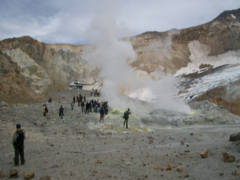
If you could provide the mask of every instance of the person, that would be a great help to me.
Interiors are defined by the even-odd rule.
[[[16,130],[13,136],[13,143],[12,141],[13,145],[15,154],[14,161],[14,165],[17,166],[19,165],[19,156],[20,154],[21,165],[24,165],[25,161],[24,156],[24,143],[25,135],[24,130],[21,129],[21,124],[16,124]]]
[[[85,104],[83,100],[81,103],[81,108],[83,114],[84,112],[84,108]]]
[[[73,102],[75,105],[76,98],[75,100],[75,96],[73,96]]]
[[[104,116],[105,112],[104,114],[104,108],[102,106],[99,112],[100,114],[100,122],[103,121],[104,121]]]
[[[74,108],[74,104],[75,103],[71,102],[71,110],[75,109]]]
[[[51,97],[48,99],[48,103],[51,103],[52,102],[52,98]]]
[[[124,124],[123,124],[125,128],[125,124],[126,125],[126,129],[128,129],[128,122],[129,116],[131,113],[129,107],[126,112],[125,110],[123,117],[124,119]]]
[[[78,108],[80,105],[80,96],[77,96]]]
[[[64,113],[64,109],[62,105],[61,105],[59,109],[59,115],[61,118],[62,119],[63,119]]]
[[[43,116],[47,116],[48,110],[48,109],[46,104],[43,104],[43,110],[42,108]]]

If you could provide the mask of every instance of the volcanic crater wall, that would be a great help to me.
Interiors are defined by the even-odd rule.
[[[77,46],[65,44],[45,44],[33,39],[27,35],[23,37],[7,39],[0,41],[0,83],[0,99],[9,102],[15,103],[26,101],[18,96],[21,95],[26,95],[25,98],[33,101],[40,100],[41,95],[48,91],[52,90],[65,89],[70,82],[75,80],[98,79],[98,69],[89,65],[83,58],[84,48],[88,45],[83,45]],[[196,41],[209,48],[208,56],[216,56],[231,51],[235,51],[240,49],[240,9],[229,11],[224,12],[210,22],[199,26],[178,30],[172,30],[165,32],[148,32],[129,38],[138,57],[130,64],[133,68],[144,71],[149,74],[159,71],[168,74],[173,74],[183,67],[186,67],[191,60],[191,51],[189,48],[189,43]]]

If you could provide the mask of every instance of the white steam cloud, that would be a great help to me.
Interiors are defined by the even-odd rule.
[[[166,77],[157,72],[154,74],[158,74],[161,79],[154,80],[149,76],[139,71],[134,70],[129,64],[136,59],[136,55],[130,42],[125,39],[120,39],[120,37],[124,37],[125,30],[121,29],[115,20],[114,13],[100,11],[92,22],[88,30],[89,36],[89,40],[91,43],[85,50],[84,58],[92,65],[97,66],[100,70],[100,76],[103,80],[103,86],[101,92],[103,96],[109,103],[111,107],[125,109],[129,107],[133,111],[139,114],[156,109],[162,108],[163,109],[168,109],[176,111],[189,111],[189,108],[181,101],[177,97],[177,90],[175,86],[175,81],[174,77],[168,76]]]

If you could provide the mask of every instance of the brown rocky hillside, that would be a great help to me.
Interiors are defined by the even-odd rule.
[[[24,37],[7,39],[0,41],[0,74],[0,99],[10,103],[26,102],[34,100],[40,100],[42,95],[50,90],[65,89],[70,81],[92,78],[97,80],[97,69],[88,65],[83,58],[84,45],[77,46],[65,44],[46,44],[33,39],[30,37],[26,36]],[[160,71],[166,73],[174,73],[181,68],[186,66],[191,60],[192,51],[198,51],[198,47],[191,46],[192,41],[206,49],[206,56],[212,57],[226,53],[230,51],[238,51],[240,48],[240,9],[225,11],[212,21],[205,24],[180,30],[172,30],[165,32],[146,32],[131,38],[130,40],[137,55],[137,59],[131,64],[134,68],[144,71],[150,74],[156,71]],[[212,93],[216,95],[210,98],[203,95],[201,99],[208,99],[218,104],[214,97],[223,99],[224,93]],[[231,102],[225,102],[220,105],[231,106]],[[239,106],[240,102],[233,102]]]

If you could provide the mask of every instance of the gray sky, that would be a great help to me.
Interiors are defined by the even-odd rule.
[[[1,0],[0,13],[0,39],[29,35],[41,41],[51,43],[64,43],[79,44],[88,42],[88,32],[90,24],[95,17],[107,12],[108,16],[111,16],[123,32],[121,35],[128,36],[139,34],[146,31],[164,31],[175,28],[179,29],[197,25],[207,22],[213,19],[223,11],[240,8],[240,0]],[[103,18],[101,23],[105,23]]]

